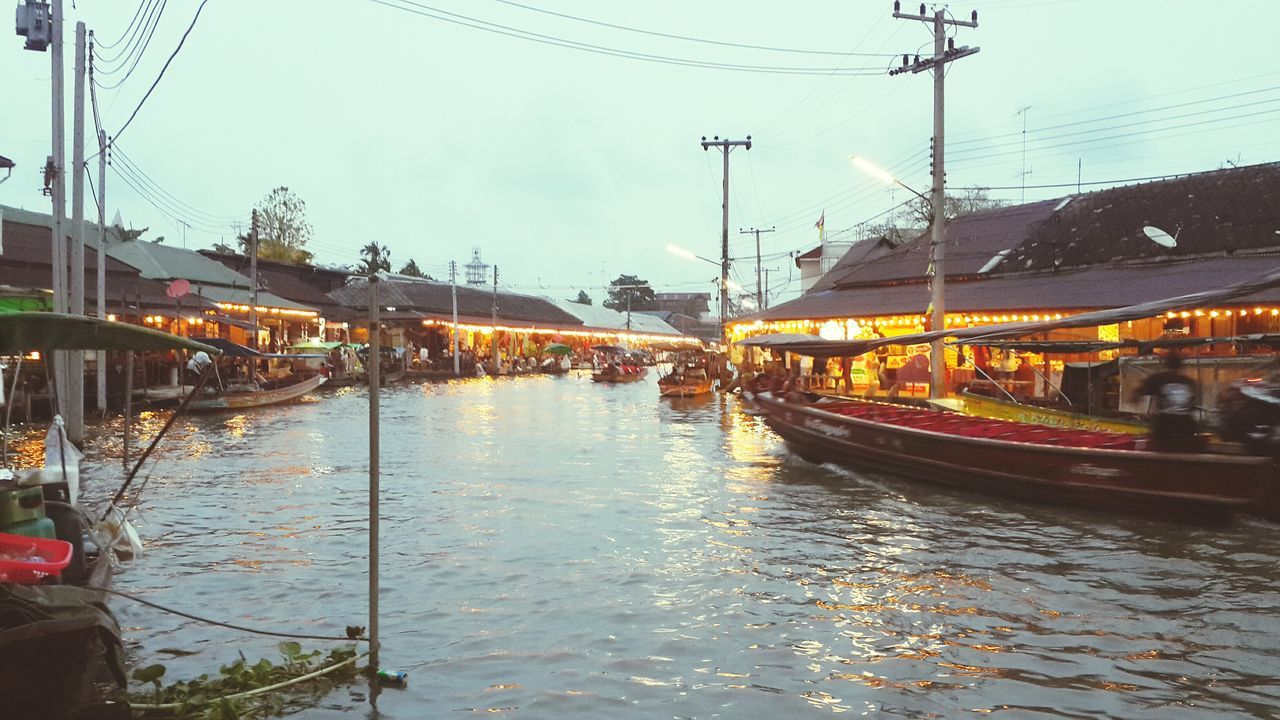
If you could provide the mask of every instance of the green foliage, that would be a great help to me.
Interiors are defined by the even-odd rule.
[[[312,237],[312,229],[306,218],[305,202],[284,185],[272,190],[258,205],[258,257],[262,259],[297,264],[311,263],[313,254],[305,250],[305,245]],[[243,252],[249,253],[250,236],[246,234],[237,237]]]
[[[611,282],[608,291],[609,298],[603,302],[604,307],[625,312],[628,308],[628,298],[630,301],[630,310],[651,310],[657,308],[654,291],[645,280],[640,279],[636,276],[623,274]]]
[[[400,274],[408,276],[422,278],[427,277],[417,265],[415,260],[411,258],[399,271]]]
[[[572,301],[579,304],[588,305],[592,305],[593,303],[592,299],[584,290],[580,290],[576,299]]]
[[[391,272],[390,249],[374,241],[369,243],[360,250],[361,259],[357,269],[362,274],[370,275],[379,271]]]
[[[132,688],[123,699],[139,704],[182,704],[168,716],[188,720],[238,720],[278,716],[301,709],[312,699],[321,697],[337,685],[350,682],[358,676],[355,662],[321,677],[273,692],[238,700],[226,700],[228,696],[274,685],[355,657],[356,649],[350,646],[332,650],[326,654],[319,650],[305,652],[299,642],[285,641],[278,645],[282,658],[278,664],[264,658],[251,665],[243,656],[232,663],[221,667],[217,676],[202,675],[194,679],[178,681],[164,687],[160,681],[166,671],[165,665],[157,664],[135,669],[131,676],[136,683],[153,685],[152,689]]]

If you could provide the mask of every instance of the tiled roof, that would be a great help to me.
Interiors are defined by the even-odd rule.
[[[452,309],[450,284],[433,281],[381,280],[379,287],[379,306],[394,307],[400,310],[415,310],[432,313],[449,313]],[[498,318],[544,323],[558,327],[583,325],[583,321],[543,298],[498,290]],[[457,291],[459,314],[483,317],[491,316],[493,291],[459,285]],[[357,310],[369,307],[368,280],[362,277],[353,277],[348,284],[329,293],[331,300],[346,308]]]

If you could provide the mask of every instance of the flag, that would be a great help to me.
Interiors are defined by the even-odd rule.
[[[819,220],[815,223],[815,227],[819,230],[819,237],[820,243],[824,238],[825,232],[824,228],[825,224],[825,209],[820,216]]]

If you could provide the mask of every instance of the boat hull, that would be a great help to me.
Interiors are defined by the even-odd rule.
[[[592,373],[592,382],[617,384],[638,382],[644,379],[647,375],[647,371],[642,367],[638,373],[618,374]]]
[[[1280,520],[1280,469],[1273,458],[1243,455],[1189,454],[1058,446],[961,436],[850,417],[811,406],[781,401],[765,392],[755,398],[766,420],[794,452],[809,460],[874,469],[962,489],[1042,502],[1098,508],[1116,512],[1178,516],[1203,522],[1223,521],[1241,512]]]
[[[659,384],[660,395],[664,397],[693,397],[712,393],[712,384],[710,380],[701,382],[677,384]]]
[[[285,403],[296,399],[316,389],[325,383],[327,379],[321,375],[317,375],[288,386],[265,391],[241,393],[233,393],[193,400],[189,407],[189,411],[210,411],[243,409]]]

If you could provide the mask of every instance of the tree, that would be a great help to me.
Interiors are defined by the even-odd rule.
[[[944,195],[944,204],[945,216],[947,220],[981,211],[1005,206],[1007,203],[989,197],[987,188],[966,188],[954,193],[949,192]],[[932,217],[931,204],[922,198],[918,198],[906,206],[899,214],[899,220],[925,228],[930,224]]]
[[[576,299],[570,301],[578,304],[589,305],[594,304],[591,298],[584,290],[580,290]]]
[[[380,271],[391,272],[390,249],[375,242],[371,242],[362,248],[360,252],[361,260],[358,269],[360,273],[370,275]]]
[[[266,195],[256,208],[258,215],[258,257],[262,259],[298,264],[309,264],[314,256],[304,248],[312,236],[312,229],[305,216],[305,202],[285,186],[279,186]],[[250,251],[250,234],[244,234],[237,237],[241,247],[247,255]]]
[[[411,258],[400,270],[399,273],[403,275],[420,278],[425,278],[427,277],[416,264],[415,260]]]
[[[604,306],[615,310],[626,311],[628,307],[628,297],[630,300],[630,311],[658,309],[654,292],[647,282],[635,276],[623,274],[611,282],[608,291],[609,298],[603,302]]]
[[[213,250],[215,252],[225,254],[234,254],[238,251],[231,246],[222,242],[214,243]]]

